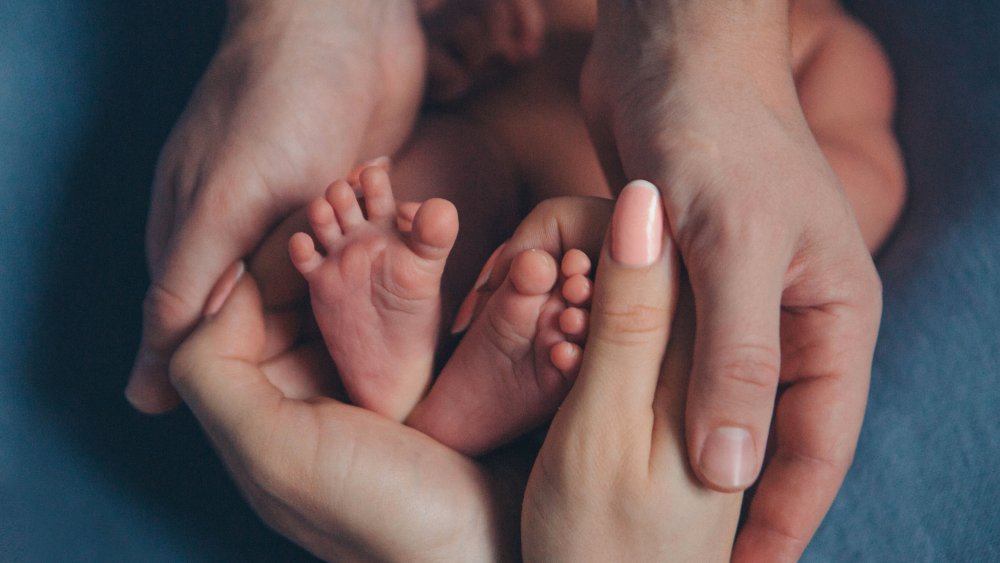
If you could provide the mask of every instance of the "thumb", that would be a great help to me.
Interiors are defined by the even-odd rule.
[[[246,414],[268,412],[262,405],[272,405],[281,400],[281,392],[271,384],[259,367],[265,350],[266,334],[260,294],[255,281],[248,275],[241,278],[218,313],[205,319],[176,352],[170,363],[170,376],[174,386],[208,431],[215,437],[234,435],[248,430],[245,426],[263,417]]]
[[[241,218],[242,232],[234,232],[217,210],[201,207],[194,212],[173,235],[168,249],[147,293],[143,306],[143,333],[139,349],[126,390],[126,397],[138,410],[152,414],[169,411],[178,404],[179,398],[168,381],[167,366],[173,352],[201,318],[206,309],[209,293],[224,274],[254,246],[260,235],[257,225],[258,221]]]
[[[745,489],[755,481],[761,467],[774,407],[781,359],[779,334],[783,280],[787,265],[774,245],[748,244],[735,248],[718,245],[710,253],[687,260],[696,309],[696,328],[693,367],[689,385],[686,414],[686,431],[690,457],[695,472],[704,484],[714,489],[725,492]]]
[[[613,451],[629,445],[628,451],[649,453],[654,415],[653,403],[677,298],[678,263],[670,238],[664,236],[664,212],[658,190],[647,182],[638,181],[630,184],[621,192],[613,214],[608,238],[599,263],[592,309],[589,334],[580,371],[571,392],[553,425],[589,443],[604,440],[594,451]]]

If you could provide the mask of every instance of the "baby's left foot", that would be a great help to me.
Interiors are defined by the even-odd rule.
[[[309,218],[316,236],[327,255],[319,254],[310,236],[299,232],[288,243],[292,261],[308,282],[316,320],[351,400],[357,405],[397,420],[404,419],[426,390],[431,377],[441,314],[440,284],[444,266],[458,233],[458,217],[452,203],[434,198],[422,204],[411,216],[407,209],[403,229],[397,225],[397,207],[386,169],[375,166],[362,171],[359,178],[366,214],[362,209],[351,185],[340,180],[309,206]]]

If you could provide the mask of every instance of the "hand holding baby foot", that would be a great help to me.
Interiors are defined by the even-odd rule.
[[[551,416],[571,386],[575,370],[574,350],[567,351],[560,346],[567,343],[561,320],[568,310],[564,283],[559,284],[559,270],[553,256],[542,250],[527,250],[514,258],[504,282],[487,299],[427,396],[414,411],[406,423],[463,453],[474,455],[491,450],[538,426]],[[577,261],[570,265],[574,277],[586,277],[591,266]],[[570,327],[577,335],[586,331],[585,321],[572,323]],[[578,292],[574,295],[582,304],[590,299],[588,288],[585,294]]]
[[[413,4],[397,0],[370,0],[354,3],[303,0],[294,2],[229,2],[228,25],[218,50],[164,148],[157,167],[147,237],[147,253],[152,282],[145,301],[142,342],[125,395],[137,409],[154,414],[174,409],[179,399],[167,380],[166,368],[174,349],[198,321],[210,290],[225,269],[257,247],[278,220],[316,195],[316,188],[347,172],[359,159],[393,152],[409,133],[420,101],[425,57],[423,40]]]
[[[308,214],[314,232],[326,254],[318,253],[310,236],[300,232],[290,240],[289,248],[293,263],[309,282],[313,308],[318,324],[352,402],[396,420],[403,420],[423,395],[431,378],[441,315],[440,285],[446,259],[458,234],[458,218],[453,204],[436,198],[421,204],[408,222],[409,232],[401,231],[397,225],[397,208],[386,169],[376,166],[360,172],[359,183],[364,200],[364,212],[351,185],[344,181],[334,182],[323,197],[311,203]]]
[[[244,275],[217,313],[205,319],[178,351],[171,365],[171,380],[196,415],[249,503],[267,524],[322,559],[330,561],[494,561],[517,559],[516,506],[507,499],[519,499],[523,488],[522,462],[509,458],[491,460],[495,465],[476,463],[416,431],[377,414],[332,399],[320,390],[330,375],[328,361],[309,341],[282,346],[273,359],[265,352],[274,345],[266,328],[269,323],[252,275]]]
[[[691,467],[703,484],[720,491],[744,490],[758,479],[773,420],[775,452],[762,476],[733,555],[736,560],[787,561],[799,557],[829,508],[850,465],[861,427],[881,309],[880,283],[857,223],[838,181],[810,131],[797,99],[788,46],[788,1],[730,3],[725,10],[707,2],[618,2],[600,1],[600,19],[581,83],[581,94],[594,139],[613,185],[625,178],[650,178],[662,191],[669,225],[690,277],[697,314],[693,369],[688,393],[685,430]],[[788,385],[776,405],[778,383]]]
[[[522,509],[522,541],[525,561],[728,561],[742,496],[704,490],[688,470],[683,434],[684,406],[693,337],[693,313],[689,294],[682,297],[678,305],[678,265],[672,243],[663,236],[662,219],[660,201],[647,185],[628,187],[622,194],[598,268],[590,334],[575,385],[557,412],[531,474]],[[645,244],[644,259],[638,262],[618,251],[622,241],[632,251]],[[635,236],[637,228],[655,236]]]

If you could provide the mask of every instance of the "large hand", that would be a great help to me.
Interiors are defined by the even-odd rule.
[[[268,524],[320,557],[333,561],[486,561],[517,559],[516,521],[523,478],[516,463],[486,468],[448,449],[420,433],[372,413],[323,396],[332,370],[320,340],[270,355],[273,319],[265,319],[255,281],[245,275],[218,313],[204,321],[174,355],[171,365],[172,381],[204,427],[248,501]]]
[[[661,202],[651,187],[634,185],[624,190],[616,207],[608,241],[600,258],[588,338],[583,363],[573,388],[555,418],[531,474],[523,508],[521,536],[527,561],[728,561],[742,496],[703,489],[688,469],[683,433],[683,414],[693,338],[693,311],[689,292],[678,302],[678,267],[675,250],[667,237],[665,248]]]
[[[693,369],[686,409],[686,439],[693,470],[705,484],[722,491],[742,490],[755,481],[762,465],[773,415],[774,449],[734,551],[736,559],[794,560],[803,550],[828,509],[851,462],[862,420],[881,307],[880,283],[846,198],[811,134],[798,103],[788,60],[787,1],[754,3],[637,3],[601,2],[600,22],[582,82],[582,94],[594,135],[611,175],[651,179],[662,189],[670,227],[690,277],[697,314]],[[774,411],[778,384],[786,386]]]
[[[173,350],[200,317],[209,290],[228,266],[251,252],[278,220],[322,190],[335,177],[345,175],[359,159],[392,152],[408,133],[420,99],[424,65],[423,42],[413,5],[404,0],[359,0],[332,3],[325,0],[234,2],[222,44],[161,154],[154,185],[146,248],[153,281],[145,302],[143,339],[127,391],[128,398],[140,411],[161,412],[176,406],[177,396],[167,381],[166,367]]]

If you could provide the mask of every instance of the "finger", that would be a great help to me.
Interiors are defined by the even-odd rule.
[[[649,455],[654,415],[652,406],[676,301],[678,268],[671,243],[664,236],[662,203],[657,189],[647,182],[634,182],[623,190],[614,211],[607,242],[598,266],[588,340],[578,378],[555,422],[565,425],[562,432],[575,433],[614,449],[626,448],[631,452]]]
[[[149,214],[146,229],[146,253],[148,270],[152,272],[157,270],[167,246],[170,235],[170,230],[176,219],[175,193],[177,193],[175,185],[175,178],[178,172],[175,168],[166,166],[167,159],[165,150],[165,154],[161,156],[161,161],[157,167],[154,180]]]
[[[748,519],[737,540],[734,555],[735,561],[795,561],[799,558],[829,509],[849,468],[860,431],[867,398],[872,354],[877,334],[880,303],[869,296],[854,306],[838,306],[785,314],[782,327],[783,347],[790,352],[782,369],[782,381],[790,385],[780,396],[774,424],[775,448],[751,504]]]
[[[529,249],[541,249],[558,258],[572,248],[596,259],[604,241],[604,230],[593,226],[607,224],[612,212],[612,204],[604,198],[556,198],[540,203],[521,223],[498,257],[481,289],[487,293],[494,291],[506,279],[511,263],[516,256]]]
[[[279,390],[270,383],[259,367],[264,352],[266,335],[260,295],[251,276],[243,276],[217,315],[207,318],[178,350],[170,364],[170,376],[174,386],[211,435],[228,443],[233,435],[249,431],[251,426],[264,422],[265,418],[262,414],[272,411],[275,404],[284,399]]]
[[[735,491],[744,489],[753,483],[759,473],[772,416],[780,363],[779,318],[784,275],[789,263],[770,241],[740,240],[738,245],[720,243],[700,244],[697,256],[685,256],[696,304],[696,336],[692,376],[690,380],[686,416],[686,432],[690,458],[700,481],[717,491]]]
[[[241,226],[251,234],[239,233],[219,217],[216,210],[209,211],[203,207],[189,218],[175,234],[144,301],[143,334],[139,350],[126,391],[126,397],[138,410],[149,413],[162,413],[178,405],[179,398],[167,380],[167,364],[174,349],[193,327],[204,311],[207,296],[227,268],[247,254],[259,237],[261,229],[252,220]]]
[[[289,256],[289,240],[295,233],[304,231],[309,228],[306,212],[307,207],[303,207],[288,217],[277,227],[269,233],[255,250],[249,260],[248,269],[258,283],[265,309],[284,308],[306,300],[308,293],[308,287],[302,275],[296,270]]]

